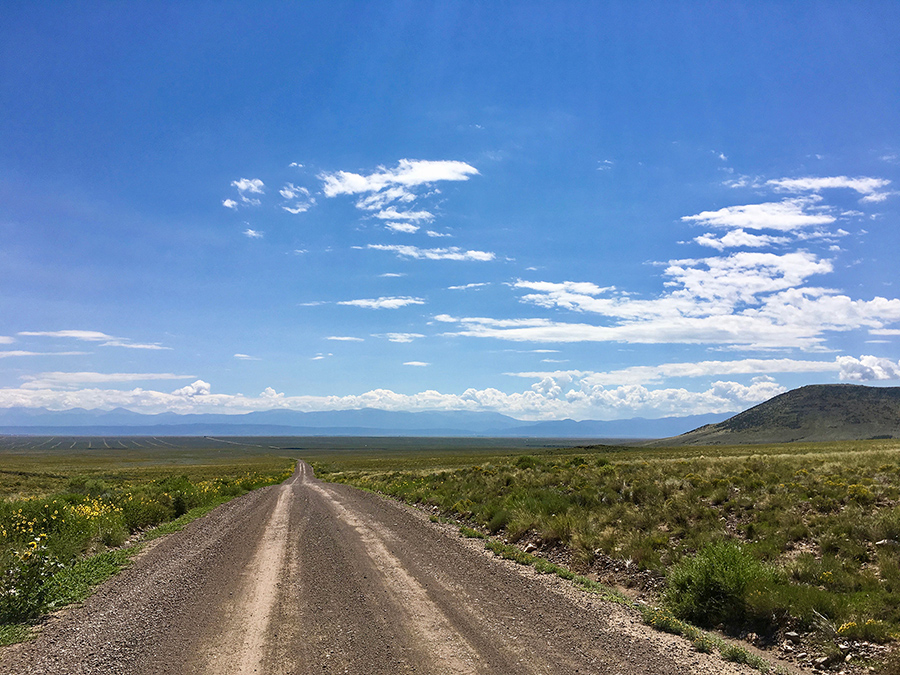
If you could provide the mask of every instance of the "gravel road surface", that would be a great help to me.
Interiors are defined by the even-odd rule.
[[[316,674],[569,674],[732,674],[756,672],[692,650],[683,640],[647,629],[631,611],[575,590],[566,582],[491,556],[480,542],[462,539],[451,529],[431,522],[420,512],[369,493],[316,480],[307,464],[300,463],[294,476],[284,484],[258,490],[238,498],[149,547],[130,568],[101,586],[83,605],[62,611],[47,620],[36,640],[2,650],[0,674],[177,675]]]

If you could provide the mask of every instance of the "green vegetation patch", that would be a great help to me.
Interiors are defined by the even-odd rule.
[[[599,446],[474,452],[470,448],[453,458],[431,452],[368,460],[358,456],[344,462],[339,454],[320,453],[314,466],[320,478],[348,483],[432,509],[514,544],[525,536],[543,546],[564,545],[585,570],[601,555],[665,575],[668,587],[662,600],[673,620],[740,633],[752,630],[762,635],[791,630],[817,633],[822,641],[847,638],[887,643],[900,633],[900,481],[900,443],[896,439],[812,444],[668,448],[631,448]],[[535,565],[524,553],[498,550],[498,554]]]
[[[11,495],[0,502],[0,640],[7,643],[24,639],[27,627],[46,612],[86,598],[92,588],[127,565],[136,548],[120,549],[130,536],[146,540],[174,532],[228,500],[262,486],[280,483],[292,474],[296,460],[248,450],[246,457],[237,457],[233,448],[210,447],[204,452],[193,439],[184,448],[168,441],[149,450],[130,448],[115,450],[105,447],[101,451],[53,452],[39,448],[30,455],[21,446],[14,452],[0,446],[0,457],[17,469],[0,472],[0,494]],[[27,482],[34,476],[43,477],[38,482]],[[48,486],[58,491],[45,493]]]

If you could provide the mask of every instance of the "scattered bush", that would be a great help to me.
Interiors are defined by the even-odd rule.
[[[763,591],[774,584],[776,575],[773,570],[747,552],[744,547],[732,541],[726,541],[706,546],[694,556],[684,558],[672,568],[669,574],[665,602],[676,617],[706,627],[723,626],[732,628],[759,624],[768,618],[760,615],[758,600],[762,598]]]

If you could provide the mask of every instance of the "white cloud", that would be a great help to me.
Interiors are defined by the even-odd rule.
[[[83,355],[87,354],[88,352],[75,351],[57,352],[38,352],[22,350],[13,350],[9,351],[0,351],[0,358],[32,356],[60,356]]]
[[[399,211],[395,208],[391,207],[378,212],[374,217],[384,220],[407,220],[415,222],[429,222],[434,220],[434,215],[427,211],[407,211],[403,212]]]
[[[253,239],[258,239],[264,237],[264,233],[260,231],[255,230],[248,228],[242,232],[247,237]]]
[[[261,360],[260,358],[245,354],[241,353],[236,353],[232,356],[238,360],[253,361],[257,361]]]
[[[448,290],[460,290],[479,289],[490,285],[490,282],[483,282],[479,283],[469,283],[471,284],[452,286],[448,287]]]
[[[843,369],[838,359],[827,361],[785,359],[743,359],[726,361],[716,360],[668,363],[650,366],[635,366],[617,370],[602,372],[572,370],[566,371],[506,373],[507,375],[529,379],[562,378],[566,377],[580,380],[592,386],[630,385],[637,384],[645,385],[658,383],[670,378],[695,378],[715,376],[752,375],[828,373],[838,373]]]
[[[259,179],[250,179],[242,178],[232,182],[231,185],[237,188],[242,193],[247,192],[257,194],[264,194],[264,183]]]
[[[69,338],[91,342],[101,342],[101,346],[111,346],[135,349],[158,350],[170,350],[171,348],[162,346],[156,343],[136,343],[126,338],[116,337],[97,331],[73,330],[63,330],[59,331],[22,331],[17,334],[21,336],[28,336],[51,337]]]
[[[343,171],[321,174],[320,178],[324,184],[323,192],[326,196],[331,197],[342,194],[357,194],[369,192],[377,192],[393,186],[413,187],[443,181],[463,181],[478,173],[477,169],[463,162],[457,161],[429,161],[401,159],[395,169],[379,168],[376,172],[367,176]]]
[[[483,317],[455,318],[444,314],[434,317],[437,321],[460,324],[455,335],[527,342],[623,342],[653,344],[710,344],[761,349],[821,349],[825,331],[845,331],[864,327],[878,331],[900,320],[900,300],[876,297],[871,300],[855,300],[826,288],[797,287],[811,275],[829,272],[832,265],[803,251],[779,256],[761,253],[738,253],[727,257],[690,261],[672,261],[666,271],[672,290],[656,299],[642,300],[623,295],[611,296],[595,284],[517,281],[515,288],[541,291],[524,295],[520,300],[538,307],[592,314],[607,319],[600,324],[565,322],[546,318],[498,319]]]
[[[222,201],[222,205],[230,209],[236,209],[238,205],[239,204],[235,201],[231,199],[226,199]]]
[[[648,418],[694,414],[736,412],[784,391],[777,383],[767,379],[757,380],[749,385],[725,381],[715,382],[705,390],[691,391],[681,388],[652,389],[641,385],[632,385],[609,388],[584,382],[576,378],[539,381],[524,391],[508,393],[493,388],[467,389],[461,393],[445,393],[429,390],[409,395],[381,389],[343,396],[292,396],[279,394],[268,388],[258,397],[224,394],[212,394],[210,385],[201,380],[170,393],[137,388],[127,391],[95,388],[70,391],[51,389],[0,389],[0,407],[16,406],[62,410],[76,407],[107,410],[119,407],[147,413],[169,411],[181,413],[218,412],[236,414],[257,410],[286,409],[303,411],[372,408],[403,411],[446,410],[486,411],[498,412],[526,420],[557,419],[614,419],[640,416]],[[406,365],[423,367],[424,362],[409,361]],[[320,354],[313,359],[324,359],[328,355]]]
[[[296,186],[292,183],[287,183],[279,190],[279,194],[285,199],[290,200],[297,198],[301,195],[308,197],[310,193],[308,189],[304,187],[300,187]]]
[[[411,305],[422,305],[426,303],[422,298],[409,297],[380,297],[376,299],[360,299],[338,302],[339,305],[353,306],[374,309],[395,309]]]
[[[181,397],[192,398],[198,396],[209,396],[211,393],[211,384],[199,379],[191,384],[176,390],[172,392],[173,395]]]
[[[427,236],[434,238],[439,238],[452,237],[452,235],[448,233],[443,233],[437,232],[433,230],[427,230],[426,232]]]
[[[703,225],[724,228],[744,228],[754,230],[769,229],[786,232],[813,225],[829,224],[835,221],[835,217],[825,213],[812,213],[807,209],[816,201],[812,198],[798,198],[775,202],[727,207],[714,211],[705,211],[695,215],[682,217],[681,221],[691,221]]]
[[[247,195],[253,194],[264,194],[264,183],[259,179],[250,179],[242,178],[232,182],[231,185],[237,188],[243,203],[253,206],[257,206],[261,203],[259,199]],[[223,201],[223,205],[234,208],[238,205],[232,200],[225,200],[234,206],[230,206]]]
[[[384,278],[401,278],[406,276],[406,274],[404,273],[384,273],[379,275],[379,277]]]
[[[157,380],[188,379],[194,376],[168,373],[110,373],[88,372],[47,372],[36,375],[30,375],[22,376],[23,383],[22,388],[27,389],[44,389],[71,388],[86,384],[115,383]]]
[[[323,360],[329,357],[331,357],[334,355],[331,353],[320,353],[310,359],[311,360],[316,361]]]
[[[389,222],[385,224],[386,229],[395,232],[412,234],[418,231],[420,227],[411,223],[399,222]]]
[[[713,248],[722,251],[726,248],[744,247],[749,248],[760,248],[773,245],[780,245],[788,243],[790,239],[786,237],[777,237],[769,235],[757,235],[749,233],[741,229],[731,231],[720,237],[707,233],[697,237],[693,240],[701,245]]]
[[[332,341],[357,342],[363,342],[364,340],[363,338],[347,336],[330,336],[325,339]]]
[[[403,365],[407,366],[422,367],[426,367],[431,365],[430,363],[419,361],[407,361],[409,362],[404,362]]]
[[[473,250],[464,250],[458,247],[423,249],[418,247],[406,245],[382,245],[370,244],[366,248],[374,250],[393,252],[399,256],[417,259],[467,261],[490,261],[495,259],[495,253]]]
[[[862,355],[859,359],[849,356],[840,356],[837,360],[841,367],[840,376],[841,380],[858,381],[873,381],[896,380],[900,379],[900,362],[895,362],[885,358],[881,358],[869,355]]]
[[[406,333],[392,332],[394,333],[378,334],[373,334],[373,337],[383,338],[396,343],[409,343],[417,339],[426,337],[425,335],[418,333]]]
[[[304,212],[308,211],[311,207],[313,203],[301,203],[293,207],[287,206],[282,206],[282,209],[292,214],[297,215]]]
[[[891,180],[868,177],[860,177],[852,178],[845,176],[834,176],[832,177],[807,177],[792,179],[785,178],[769,180],[766,184],[774,186],[778,190],[793,192],[812,192],[817,193],[825,189],[831,189],[844,188],[853,190],[864,196],[861,201],[870,202],[880,202],[885,200],[891,193],[880,190],[890,184]]]
[[[292,162],[288,165],[289,167],[290,168],[302,168],[303,164],[296,162]]]

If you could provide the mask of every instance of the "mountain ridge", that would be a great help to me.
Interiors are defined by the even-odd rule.
[[[654,442],[655,445],[693,445],[748,444],[863,440],[877,438],[900,438],[900,387],[877,387],[842,383],[809,385],[783,393],[721,422],[705,425],[675,437]]]

